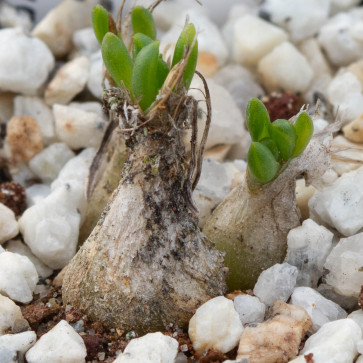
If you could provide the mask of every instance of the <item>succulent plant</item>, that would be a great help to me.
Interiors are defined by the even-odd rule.
[[[252,143],[249,150],[247,158],[248,164],[248,170],[251,178],[259,184],[265,184],[275,179],[283,169],[288,162],[302,153],[308,144],[313,134],[313,123],[309,115],[305,112],[300,113],[293,125],[290,121],[284,119],[280,119],[270,122],[270,118],[267,110],[263,103],[257,98],[254,98],[249,101],[246,111],[246,122],[252,139]]]

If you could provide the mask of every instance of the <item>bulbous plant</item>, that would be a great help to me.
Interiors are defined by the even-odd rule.
[[[164,61],[159,53],[159,42],[155,40],[156,30],[150,10],[140,7],[134,8],[121,24],[113,21],[112,17],[100,6],[96,6],[93,15],[95,33],[101,45],[104,62],[107,69],[106,77],[115,87],[104,91],[104,108],[109,112],[111,120],[107,133],[115,135],[115,130],[124,135],[128,152],[128,158],[124,165],[119,183],[94,230],[68,266],[63,284],[63,298],[65,302],[83,310],[92,318],[102,322],[107,326],[142,332],[163,329],[166,324],[172,323],[184,328],[198,306],[210,298],[224,293],[226,287],[223,256],[199,230],[196,211],[191,196],[199,178],[203,152],[210,122],[209,113],[201,145],[197,148],[197,101],[186,93],[194,73],[198,54],[195,27],[191,24],[186,25],[177,41],[173,58],[169,65]],[[192,128],[190,155],[186,153],[182,139],[183,131]],[[133,34],[127,33],[127,29],[133,29]],[[209,94],[205,83],[207,98]]]
[[[230,290],[241,289],[252,289],[262,271],[275,264],[283,261],[286,253],[286,238],[289,231],[300,224],[300,213],[296,204],[295,191],[295,181],[297,176],[303,175],[308,183],[318,179],[330,165],[329,136],[313,137],[313,122],[306,112],[302,111],[290,121],[279,119],[271,123],[268,113],[263,103],[257,99],[251,99],[248,104],[246,112],[246,121],[252,140],[247,159],[248,164],[243,183],[234,189],[216,209],[207,221],[203,231],[210,239],[216,243],[216,247],[226,253],[225,264],[231,271],[227,283]]]

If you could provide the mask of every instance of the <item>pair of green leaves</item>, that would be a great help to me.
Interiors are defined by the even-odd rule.
[[[159,53],[159,43],[156,39],[156,28],[154,20],[151,13],[143,7],[139,6],[135,7],[131,14],[131,20],[134,33],[133,37],[132,54],[130,54],[125,45],[121,36],[111,29],[110,19],[112,19],[111,15],[100,5],[96,5],[93,10],[92,15],[92,21],[94,30],[96,37],[101,45],[102,54],[105,65],[109,73],[117,86],[121,87],[125,86],[129,91],[131,96],[140,106],[142,110],[146,111],[155,100],[170,70],[167,64]],[[186,53],[193,44],[193,48],[189,55],[183,76],[184,86],[188,90],[195,70],[198,53],[198,48],[197,43],[194,39],[196,34],[195,28],[192,24],[188,24],[182,32],[177,42],[172,63],[172,67],[174,66],[184,58]]]
[[[267,109],[259,99],[254,98],[249,101],[246,111],[246,121],[252,140],[247,159],[249,171],[256,180],[263,184],[272,181],[277,175],[283,164],[285,164],[302,153],[308,144],[313,134],[313,122],[306,112],[301,113],[293,124],[287,120],[279,119],[271,123]]]

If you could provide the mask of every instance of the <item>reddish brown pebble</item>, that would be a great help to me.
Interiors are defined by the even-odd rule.
[[[87,352],[87,356],[86,359],[87,361],[96,359],[97,357],[98,352],[102,350],[103,349],[102,340],[102,336],[98,335],[83,335],[81,336],[85,344]]]
[[[0,184],[0,203],[2,203],[12,210],[17,216],[21,215],[26,208],[26,197],[25,190],[24,186],[18,183],[11,181],[13,182],[6,182]]]
[[[36,325],[40,323],[44,320],[49,318],[52,316],[56,315],[60,308],[59,306],[51,308],[46,305],[29,305],[24,308],[22,312],[23,316],[27,321],[28,319],[29,324],[36,324]]]
[[[12,155],[14,162],[19,163],[28,161],[43,149],[42,136],[41,130],[38,124],[35,119],[29,116],[14,116],[9,120],[7,127],[7,139],[9,143]]]
[[[81,310],[77,309],[73,307],[72,306],[70,310],[66,312],[66,321],[69,323],[74,323],[81,319],[83,316],[84,315]]]
[[[310,353],[306,355],[304,355],[304,357],[306,362],[309,363],[314,363],[313,354],[314,353]]]
[[[295,93],[287,91],[283,93],[272,93],[269,95],[262,97],[262,101],[266,107],[270,116],[271,121],[275,121],[277,119],[289,119],[293,116],[297,114],[299,110],[299,97]]]

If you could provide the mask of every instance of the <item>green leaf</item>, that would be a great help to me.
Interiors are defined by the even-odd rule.
[[[138,105],[145,111],[154,101],[160,88],[158,84],[159,49],[159,41],[154,41],[140,50],[135,60],[132,78],[132,89],[135,97],[140,100]]]
[[[273,155],[276,160],[277,161],[281,161],[281,158],[279,150],[275,142],[270,138],[265,138],[260,141],[260,143],[269,148],[269,149]]]
[[[185,54],[192,45],[193,41],[196,36],[196,30],[193,24],[188,24],[183,30],[179,37],[175,47],[172,63],[173,68],[177,63],[181,61]],[[192,49],[188,59],[187,64],[184,71],[183,78],[185,88],[189,89],[196,67],[198,55],[198,44],[196,40]]]
[[[259,142],[252,142],[248,152],[247,158],[248,166],[250,172],[259,182],[263,183],[267,183],[275,178],[280,168],[280,164],[275,160],[275,158],[268,147]]]
[[[158,62],[157,73],[157,81],[158,91],[162,87],[167,76],[170,70],[169,67],[165,61],[159,56]]]
[[[296,141],[295,148],[293,153],[293,157],[297,157],[304,151],[310,140],[313,134],[314,129],[313,122],[307,113],[303,111],[298,117],[295,122],[294,126],[296,133]]]
[[[153,39],[142,33],[138,33],[133,36],[133,44],[132,51],[134,60],[140,51],[140,50],[147,45],[153,42]]]
[[[246,123],[252,139],[254,141],[259,141],[265,138],[269,137],[269,133],[270,119],[268,112],[264,104],[260,100],[256,98],[252,98],[247,104],[246,113]]]
[[[108,32],[103,39],[101,48],[102,52],[102,56],[106,67],[118,87],[122,87],[122,81],[126,88],[131,91],[131,84],[133,68],[133,62],[128,52],[126,47],[121,39],[114,34],[110,32]]]
[[[92,14],[91,13],[92,23],[95,35],[99,43],[102,44],[103,39],[105,35],[109,30],[109,25],[108,20],[109,14],[107,10],[102,6],[101,5],[97,5],[93,7]]]
[[[138,33],[142,33],[154,40],[156,39],[156,27],[152,14],[145,8],[141,6],[136,6],[133,10],[131,16],[131,20],[134,32],[134,34]]]
[[[270,131],[270,136],[273,140],[277,146],[279,151],[282,158],[285,162],[291,158],[295,148],[296,136],[295,127],[288,121],[283,119],[279,119],[271,123],[269,133]]]

